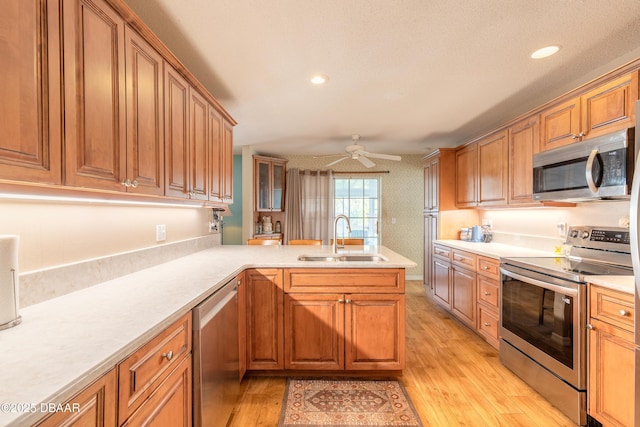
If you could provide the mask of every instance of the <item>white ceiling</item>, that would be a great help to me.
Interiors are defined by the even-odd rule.
[[[350,135],[358,132],[367,151],[397,154],[424,153],[436,146],[454,146],[495,127],[618,66],[640,57],[640,0],[179,0],[124,0],[199,79],[239,123],[234,132],[234,146],[252,145],[261,154],[323,154],[341,152],[350,142]],[[563,46],[554,57],[535,61],[528,57],[533,50],[553,43]],[[329,83],[320,87],[310,85],[309,78],[314,72],[329,75]]]

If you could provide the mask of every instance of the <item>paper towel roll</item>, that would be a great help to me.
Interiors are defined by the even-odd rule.
[[[13,235],[0,235],[0,330],[15,326],[21,322],[21,317],[18,313],[18,250],[19,236]]]

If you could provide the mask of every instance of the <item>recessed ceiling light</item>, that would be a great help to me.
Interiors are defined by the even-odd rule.
[[[548,57],[555,54],[556,53],[560,50],[560,47],[556,45],[550,45],[552,46],[547,46],[539,49],[534,52],[531,54],[531,58],[536,59],[540,59]]]
[[[310,82],[316,85],[320,85],[324,84],[329,80],[328,76],[320,74],[319,74],[312,76]]]

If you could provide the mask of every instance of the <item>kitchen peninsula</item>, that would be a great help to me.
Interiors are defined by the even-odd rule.
[[[22,309],[23,325],[0,332],[0,347],[11,350],[3,352],[0,371],[0,403],[31,406],[0,412],[0,424],[10,426],[34,423],[50,414],[40,412],[41,404],[62,404],[96,380],[109,372],[130,354],[159,333],[185,316],[193,308],[231,279],[246,270],[259,269],[281,269],[322,272],[331,269],[398,271],[400,285],[397,291],[404,303],[404,269],[415,266],[413,262],[384,247],[355,247],[344,253],[373,253],[381,255],[387,261],[298,261],[298,255],[331,255],[331,247],[279,246],[225,246],[215,247],[37,304]]]

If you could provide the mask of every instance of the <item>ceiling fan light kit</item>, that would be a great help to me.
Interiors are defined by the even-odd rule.
[[[344,160],[349,159],[356,160],[366,167],[370,168],[376,165],[370,158],[398,161],[402,160],[401,157],[402,156],[378,153],[371,153],[366,151],[364,146],[359,144],[360,135],[352,135],[352,140],[353,144],[346,147],[346,155],[325,165],[325,167],[330,167]],[[343,154],[337,154],[335,155],[328,155],[331,156],[339,156]],[[327,157],[325,156],[315,156],[318,157]]]

